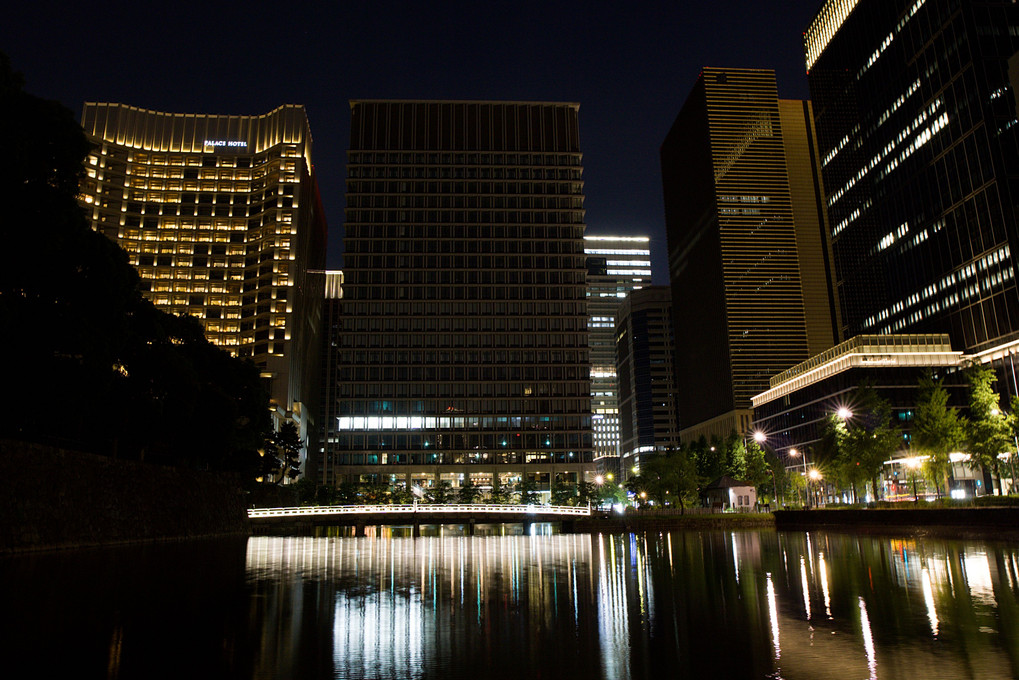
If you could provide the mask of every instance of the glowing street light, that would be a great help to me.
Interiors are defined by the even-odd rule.
[[[753,435],[754,440],[759,444],[764,442],[767,438],[764,433],[760,431],[756,431]]]
[[[822,478],[820,471],[813,467],[807,474],[809,479],[816,483]],[[820,504],[815,496],[814,501],[814,507],[816,507]],[[813,492],[810,494],[813,496]]]
[[[846,420],[852,417],[852,412],[848,408],[844,407],[840,407],[837,412],[837,416],[842,420]]]

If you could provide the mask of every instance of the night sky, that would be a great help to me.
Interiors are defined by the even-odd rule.
[[[823,0],[718,0],[628,3],[535,1],[403,2],[332,0],[319,2],[218,2],[192,9],[190,3],[124,3],[18,2],[0,22],[0,50],[6,51],[32,93],[63,102],[80,117],[82,101],[112,101],[163,111],[228,114],[262,114],[286,102],[306,105],[314,140],[313,154],[330,228],[328,265],[341,266],[345,154],[349,136],[349,99],[379,98],[579,101],[588,233],[651,235],[655,283],[668,282],[658,148],[703,66],[772,68],[777,71],[780,98],[808,98],[801,46],[802,33]]]

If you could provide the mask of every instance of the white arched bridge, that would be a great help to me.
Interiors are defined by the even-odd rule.
[[[363,535],[365,526],[414,526],[414,535],[419,535],[420,525],[461,524],[465,526],[471,535],[476,523],[522,523],[526,526],[534,523],[561,522],[564,530],[569,530],[574,520],[592,516],[590,507],[534,505],[458,504],[406,504],[402,505],[357,505],[260,508],[248,509],[248,516],[254,528],[259,529],[314,527],[319,526],[354,526],[356,535]]]

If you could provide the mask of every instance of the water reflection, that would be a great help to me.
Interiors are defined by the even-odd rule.
[[[41,555],[0,560],[0,593],[7,604],[2,645],[11,658],[32,658],[37,676],[276,678],[704,678],[1006,678],[1019,676],[1019,548],[1015,544],[764,531],[683,533],[611,536],[557,535],[393,537],[253,538],[244,543],[210,543]]]

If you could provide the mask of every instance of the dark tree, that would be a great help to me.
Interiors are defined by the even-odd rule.
[[[253,364],[235,359],[206,341],[199,322],[162,313],[143,297],[138,276],[121,247],[93,229],[78,202],[79,184],[88,180],[83,165],[91,150],[87,138],[69,110],[59,104],[27,94],[5,55],[0,54],[0,146],[6,155],[0,171],[0,197],[6,209],[0,230],[9,257],[0,271],[0,318],[11,332],[0,334],[0,353],[18,360],[10,363],[0,395],[0,411],[19,417],[0,419],[0,436],[40,441],[112,455],[207,469],[236,471],[253,480],[260,470],[258,450],[269,426],[268,397]]]
[[[933,482],[940,498],[942,486],[948,491],[951,466],[949,455],[953,452],[958,451],[965,438],[963,422],[955,408],[948,406],[949,396],[944,386],[929,373],[922,377],[919,386],[919,393],[912,428],[912,440],[917,450],[929,456],[924,466],[927,475]]]
[[[534,480],[530,476],[524,473],[517,485],[517,489],[519,504],[523,505],[536,504],[538,500],[537,486]]]
[[[469,474],[464,474],[464,480],[459,489],[457,496],[458,502],[462,504],[470,504],[476,502],[481,495],[481,491],[476,484],[475,486],[471,481]]]

